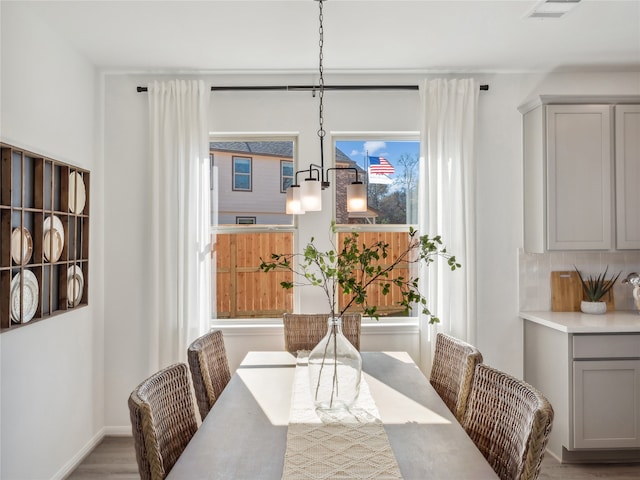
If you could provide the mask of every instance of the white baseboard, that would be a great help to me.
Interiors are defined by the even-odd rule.
[[[75,470],[77,467],[84,459],[97,445],[105,436],[105,429],[103,428],[96,433],[83,448],[82,448],[50,479],[53,480],[62,480]]]
[[[125,436],[132,436],[132,429],[130,425],[125,426],[112,426],[103,428],[104,436],[116,436],[120,437]]]
[[[93,450],[102,440],[106,436],[132,436],[131,426],[117,426],[113,427],[104,427],[95,434],[84,447],[73,456],[55,475],[51,477],[51,480],[63,480],[77,468],[80,464]]]

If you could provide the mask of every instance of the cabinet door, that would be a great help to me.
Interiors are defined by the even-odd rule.
[[[573,422],[573,448],[623,448],[640,447],[640,409],[638,403],[640,396],[640,360],[596,360],[592,361],[574,361]]]
[[[616,151],[615,157],[616,175],[616,249],[640,249],[640,105],[623,105],[616,107],[615,127]]]
[[[547,129],[547,192],[548,250],[581,250],[585,249],[608,250],[612,248],[612,180],[611,107],[606,105],[553,105],[546,108]]]

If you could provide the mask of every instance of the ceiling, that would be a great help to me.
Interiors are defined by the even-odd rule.
[[[540,1],[516,0],[501,1],[481,0],[413,1],[391,0],[326,0],[324,4],[324,71],[347,72],[545,72],[563,70],[640,70],[640,0],[584,0],[562,19],[532,19],[525,16]],[[126,71],[241,72],[307,72],[318,69],[318,2],[313,0],[151,1],[1,1],[1,9],[8,5],[26,10],[101,69]]]

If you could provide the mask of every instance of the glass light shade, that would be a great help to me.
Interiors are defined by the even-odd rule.
[[[302,207],[300,193],[301,188],[297,185],[291,185],[287,190],[286,195],[286,214],[303,214],[306,212]]]
[[[361,182],[357,182],[347,185],[347,212],[367,212],[367,191],[366,186]]]
[[[305,212],[312,211],[321,211],[321,183],[319,180],[311,179],[304,179],[306,180],[300,184],[300,195],[302,207]]]

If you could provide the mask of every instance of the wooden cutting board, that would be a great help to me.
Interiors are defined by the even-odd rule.
[[[583,299],[583,290],[577,271],[551,271],[551,291],[552,311],[563,312],[580,311],[580,304]],[[607,304],[607,311],[611,311],[615,310],[613,291],[612,289],[604,298]]]
[[[552,311],[564,312],[571,311],[580,311],[580,304],[582,300],[583,293],[579,277],[576,271],[551,271],[551,295]]]

